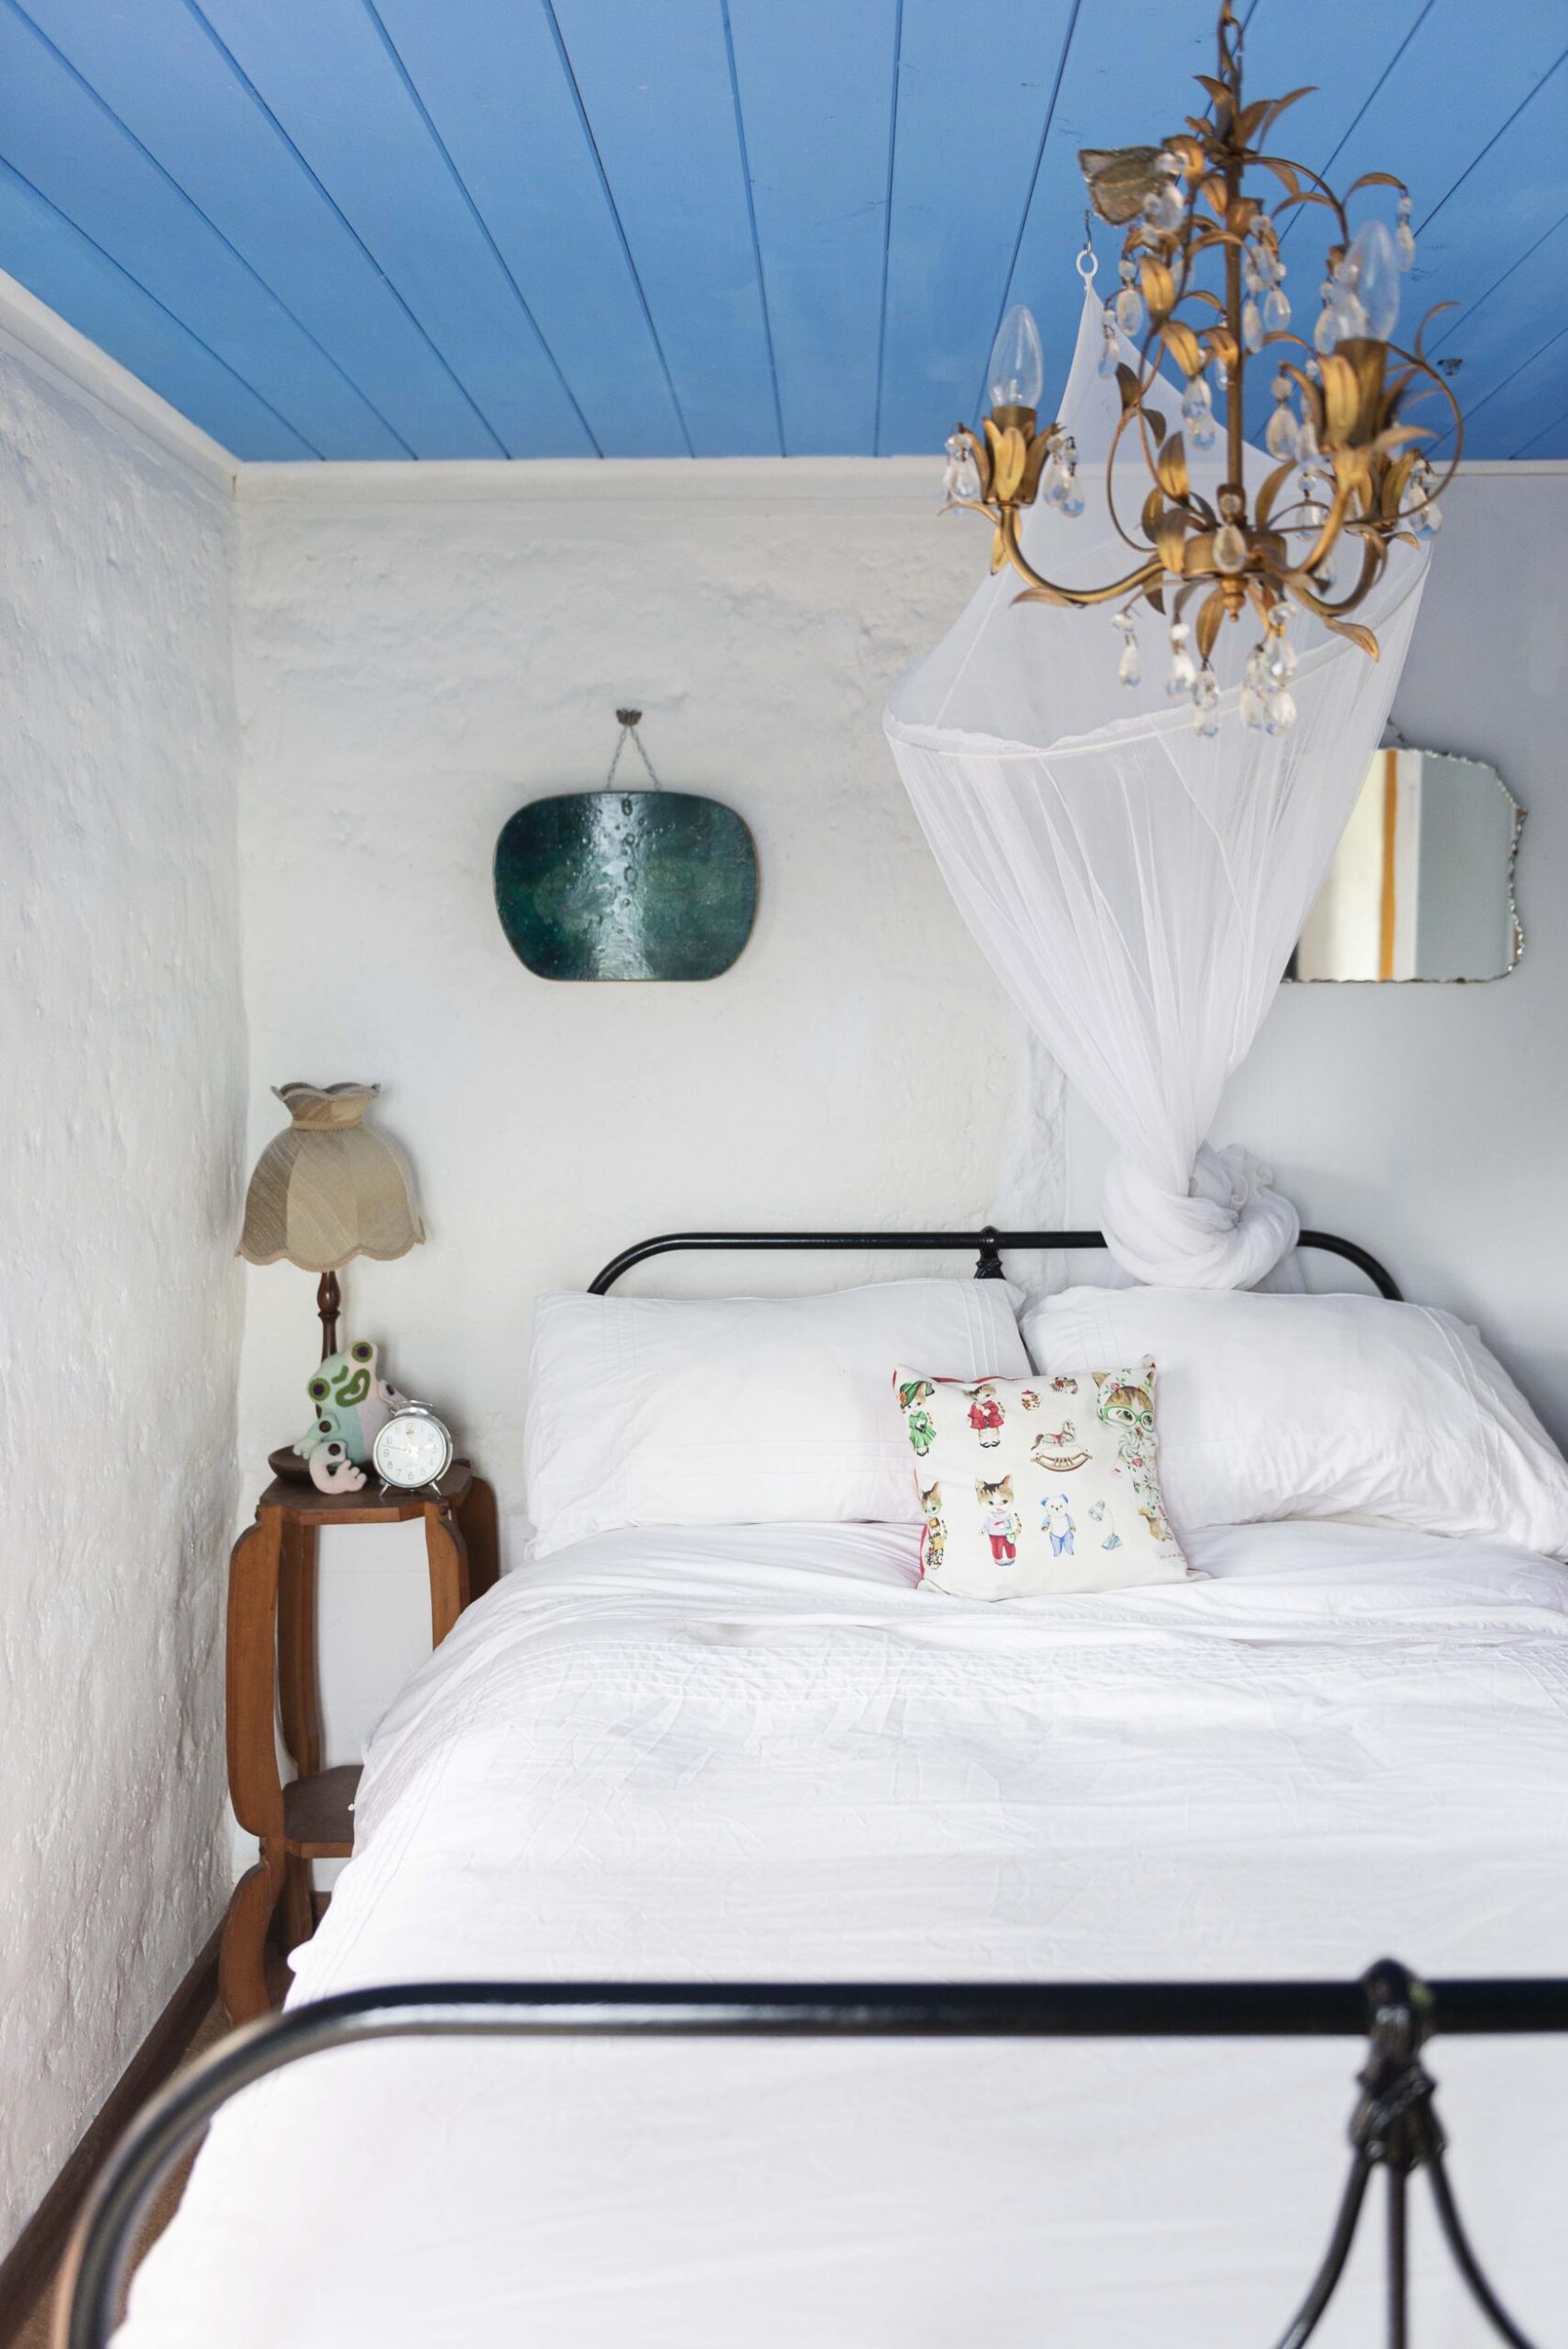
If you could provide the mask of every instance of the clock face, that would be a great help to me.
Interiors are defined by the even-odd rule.
[[[452,1460],[452,1442],[442,1423],[432,1415],[422,1412],[399,1412],[391,1417],[378,1433],[373,1445],[374,1465],[384,1480],[393,1485],[412,1488],[435,1482],[444,1471]]]

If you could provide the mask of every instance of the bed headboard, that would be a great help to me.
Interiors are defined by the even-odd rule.
[[[627,1249],[606,1265],[588,1285],[590,1294],[604,1294],[629,1268],[655,1256],[676,1252],[883,1251],[918,1252],[955,1250],[976,1252],[975,1279],[1003,1278],[1002,1250],[1089,1251],[1104,1249],[1104,1237],[1099,1231],[1000,1231],[988,1225],[977,1233],[684,1233],[656,1237]],[[1402,1293],[1384,1265],[1358,1244],[1330,1234],[1303,1229],[1297,1244],[1337,1255],[1359,1268],[1384,1298],[1399,1302]]]

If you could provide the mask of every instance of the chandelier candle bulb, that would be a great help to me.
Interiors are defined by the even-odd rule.
[[[1386,343],[1392,334],[1400,309],[1399,266],[1394,241],[1385,222],[1374,216],[1360,225],[1335,276],[1353,303],[1358,333]]]
[[[1027,306],[1016,303],[1005,315],[997,333],[990,356],[988,391],[992,408],[1037,411],[1044,387],[1044,365],[1042,346],[1036,321]]]

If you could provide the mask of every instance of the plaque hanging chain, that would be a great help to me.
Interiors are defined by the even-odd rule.
[[[651,785],[657,790],[661,786],[638,729],[643,713],[638,708],[621,708],[615,711],[620,730],[610,764],[605,786],[607,790],[613,786],[618,765],[629,739],[632,741],[642,760]]]

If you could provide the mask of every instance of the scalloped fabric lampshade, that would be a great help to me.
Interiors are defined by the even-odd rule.
[[[301,1268],[326,1273],[362,1255],[385,1260],[404,1255],[426,1237],[405,1160],[392,1143],[362,1124],[365,1112],[380,1092],[377,1084],[347,1083],[323,1088],[292,1081],[273,1089],[289,1112],[291,1125],[267,1143],[250,1180],[239,1253],[256,1265],[287,1259]]]

